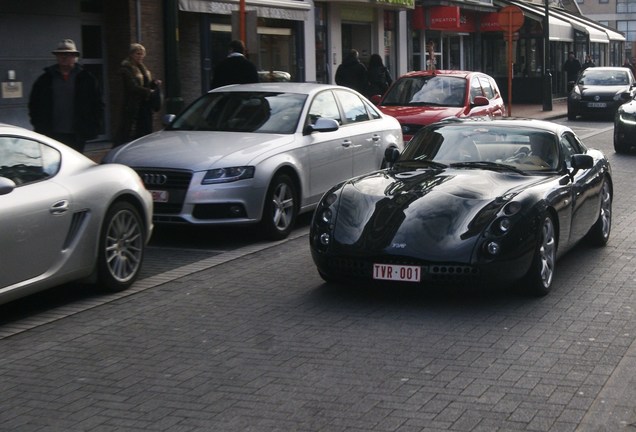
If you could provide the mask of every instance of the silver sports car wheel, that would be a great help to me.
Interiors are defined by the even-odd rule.
[[[124,202],[119,202],[114,204],[108,212],[102,230],[98,267],[99,286],[114,291],[122,290],[130,286],[138,276],[142,262],[145,242],[142,222],[138,212],[131,204]]]
[[[295,186],[292,180],[286,175],[279,175],[274,178],[271,184],[267,195],[262,220],[262,225],[265,236],[270,239],[275,240],[279,240],[287,237],[293,228],[297,214],[297,195]]]
[[[533,262],[527,276],[528,287],[534,295],[546,295],[550,291],[553,280],[556,262],[556,256],[557,244],[553,220],[550,216],[545,216],[541,225],[538,242]]]
[[[588,234],[588,239],[591,244],[595,246],[604,246],[608,242],[611,230],[612,206],[612,193],[610,185],[608,181],[604,180],[600,193],[600,209],[598,218],[595,224],[593,225]]]

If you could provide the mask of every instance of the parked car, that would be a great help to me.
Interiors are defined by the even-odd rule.
[[[104,161],[122,163],[135,169],[153,194],[155,205],[155,221],[159,223],[184,223],[205,225],[258,224],[267,238],[280,240],[289,234],[299,213],[313,210],[321,196],[333,183],[380,168],[387,148],[403,149],[402,133],[398,121],[381,113],[365,98],[348,88],[331,85],[281,82],[226,86],[209,92],[194,102],[177,117],[171,116],[169,124],[165,129],[113,150],[105,156]]]
[[[414,136],[402,154],[396,151],[389,152],[390,168],[359,176],[333,187],[325,194],[314,214],[310,230],[310,249],[319,273],[327,282],[345,282],[349,280],[403,282],[421,286],[485,282],[507,285],[520,281],[536,295],[546,295],[553,285],[557,258],[586,237],[593,244],[601,246],[608,242],[611,226],[613,185],[610,164],[601,151],[586,148],[570,128],[544,121],[503,119],[490,121],[460,120],[442,122],[425,127]]]
[[[437,70],[435,71],[417,71],[408,73],[396,80],[383,96],[378,95],[370,97],[383,113],[395,117],[401,124],[405,141],[409,140],[416,132],[424,126],[448,118],[457,118],[483,116],[492,117],[502,117],[506,115],[506,109],[497,84],[493,78],[483,73],[451,70]]]
[[[614,133],[613,138],[614,148],[617,153],[625,153],[636,146],[636,101],[632,99],[628,102],[623,104],[618,108],[614,118]]]
[[[129,287],[137,277],[141,268],[145,247],[152,233],[152,198],[135,172],[126,166],[116,165],[101,166],[67,146],[42,135],[14,126],[0,124],[0,234],[3,242],[3,253],[0,262],[0,304],[23,296],[61,284],[82,279],[90,280],[103,289],[117,291]]]
[[[584,70],[580,73],[575,84],[568,97],[567,106],[567,116],[569,120],[576,120],[578,115],[596,118],[613,117],[619,106],[635,96],[636,88],[636,82],[630,69],[622,67],[592,67]]]

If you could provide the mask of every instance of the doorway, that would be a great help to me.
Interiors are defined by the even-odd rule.
[[[371,25],[366,23],[342,23],[342,47],[343,59],[351,49],[356,49],[359,53],[359,60],[368,67],[369,60],[372,53],[372,38]]]

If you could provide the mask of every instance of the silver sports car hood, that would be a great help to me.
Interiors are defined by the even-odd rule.
[[[201,171],[219,167],[254,165],[262,158],[273,151],[280,151],[280,148],[293,142],[294,135],[192,131],[159,131],[112,150],[103,160],[107,163],[118,163],[134,167],[144,167],[186,169],[194,171]]]

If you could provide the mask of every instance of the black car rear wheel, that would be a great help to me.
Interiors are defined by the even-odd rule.
[[[604,179],[600,194],[600,208],[599,215],[597,220],[588,233],[588,241],[594,246],[605,246],[609,239],[611,229],[612,207],[612,192],[608,181]]]
[[[556,259],[557,241],[555,231],[555,226],[551,216],[545,215],[539,229],[537,246],[536,247],[533,261],[526,277],[526,285],[531,294],[541,296],[548,294],[552,286],[556,263]]]

